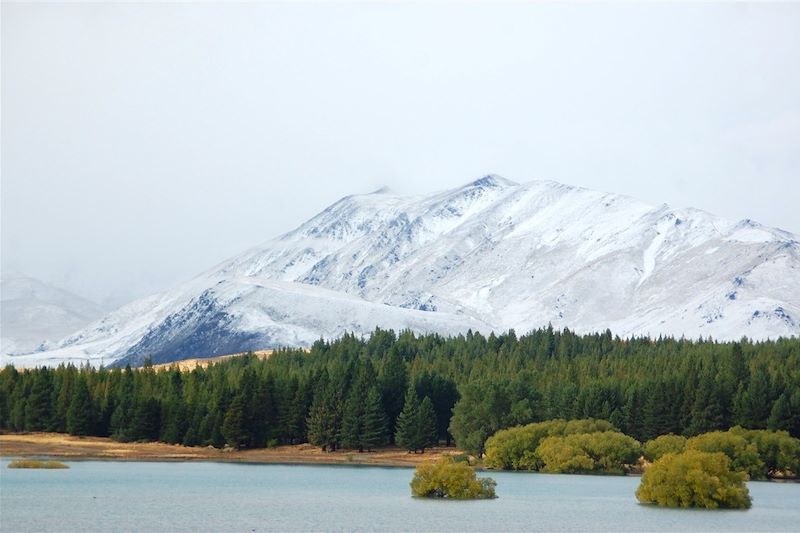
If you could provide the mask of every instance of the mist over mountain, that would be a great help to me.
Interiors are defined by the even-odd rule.
[[[101,317],[105,310],[97,304],[70,292],[27,276],[14,274],[3,277],[0,281],[0,328],[2,332],[0,339],[0,354],[25,353],[33,351],[48,341],[55,341]]]
[[[130,303],[36,354],[3,358],[18,365],[55,364],[64,360],[139,364],[150,354],[156,362],[280,346],[306,346],[322,336],[332,338],[349,331],[364,335],[378,327],[450,334],[475,330],[485,333],[513,328],[520,332],[549,324],[582,332],[610,330],[620,336],[638,335],[760,339],[800,335],[800,247],[796,235],[749,220],[729,221],[696,209],[647,204],[632,198],[545,181],[519,184],[492,174],[458,188],[423,196],[401,196],[386,190],[341,199],[296,229],[245,252],[168,291]]]

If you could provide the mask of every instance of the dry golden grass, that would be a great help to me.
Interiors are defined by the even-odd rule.
[[[38,460],[16,460],[9,463],[8,468],[31,469],[68,469],[69,466],[59,461],[51,460],[46,461]]]
[[[236,451],[230,449],[222,450],[210,447],[188,447],[157,442],[139,443],[123,443],[100,437],[78,437],[55,433],[0,434],[0,456],[11,457],[47,457],[153,461],[166,460],[188,461],[192,460],[212,461],[273,463],[334,464],[355,464],[389,466],[415,466],[421,463],[437,459],[443,455],[453,455],[461,453],[458,449],[442,447],[430,449],[423,454],[414,454],[395,447],[389,447],[370,452],[359,453],[353,450],[338,450],[334,452],[324,452],[318,447],[308,444],[288,445],[265,449],[257,449]]]
[[[211,364],[221,362],[233,358],[241,356],[246,354],[246,352],[205,358],[197,358],[187,359],[161,364],[153,365],[153,368],[157,370],[169,369],[173,367],[177,367],[182,371],[190,371],[197,367],[205,368]],[[260,350],[252,353],[260,359],[267,359],[273,350]]]

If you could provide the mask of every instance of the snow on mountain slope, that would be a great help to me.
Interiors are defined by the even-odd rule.
[[[255,275],[302,282],[349,293],[396,306],[461,313],[481,318],[501,329],[512,327],[522,331],[552,322],[554,326],[589,331],[610,328],[622,335],[657,333],[725,338],[787,336],[800,334],[800,276],[797,239],[792,234],[746,221],[733,223],[698,210],[651,206],[631,198],[543,181],[520,185],[492,175],[461,188],[426,197],[404,197],[378,194],[346,197],[291,233],[245,253],[211,271],[218,276]]]
[[[225,280],[204,278],[205,283],[190,282],[176,290],[127,305],[76,335],[64,340],[60,346],[50,350],[7,359],[19,366],[54,365],[68,361],[78,364],[110,364],[124,355],[123,362],[138,366],[150,355],[156,364],[197,356],[234,353],[263,346],[307,346],[322,337],[335,338],[347,332],[369,333],[377,327],[389,324],[394,328],[455,334],[469,329],[488,330],[491,326],[478,320],[442,313],[435,314],[372,303],[355,296],[296,283],[264,279],[256,277],[240,277]]]
[[[103,315],[103,309],[96,304],[69,292],[44,283],[33,278],[17,275],[3,278],[0,282],[0,329],[2,333],[0,340],[0,353],[6,354],[30,352],[49,340],[57,340]]]
[[[795,235],[746,220],[734,223],[698,210],[653,206],[628,197],[543,181],[520,184],[495,176],[487,176],[462,187],[426,196],[401,196],[382,190],[372,194],[345,197],[296,229],[218,265],[184,286],[127,306],[34,358],[51,362],[70,355],[137,361],[150,352],[159,360],[281,345],[306,345],[322,335],[330,338],[348,330],[366,334],[376,326],[451,333],[471,328],[485,332],[513,328],[521,332],[550,323],[583,332],[609,329],[622,336],[647,334],[736,339],[744,335],[757,339],[800,335],[800,245]]]

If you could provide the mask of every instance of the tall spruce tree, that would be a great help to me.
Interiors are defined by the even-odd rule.
[[[134,393],[134,380],[132,368],[128,364],[120,377],[115,389],[115,404],[110,423],[110,433],[113,438],[123,441],[130,440],[131,436],[131,424],[135,402]]]
[[[648,440],[670,432],[674,418],[671,401],[666,383],[662,381],[652,384],[649,388],[649,394],[645,399],[643,407],[642,428],[643,438]]]
[[[33,382],[25,407],[25,429],[31,431],[43,431],[47,429],[49,425],[51,417],[51,396],[52,380],[49,370],[44,369],[34,377]]]
[[[427,447],[435,445],[438,441],[437,434],[437,427],[436,414],[432,402],[428,396],[425,396],[420,404],[417,414],[416,428],[417,438],[416,446],[423,454]]]
[[[416,390],[421,397],[427,396],[431,399],[436,414],[437,426],[437,440],[445,440],[448,447],[451,443],[452,437],[449,432],[448,427],[453,408],[459,397],[456,385],[452,379],[432,373],[425,373],[416,380]]]
[[[397,445],[410,451],[416,451],[419,447],[419,434],[418,427],[419,419],[418,415],[420,403],[413,385],[408,387],[406,394],[403,407],[397,419],[395,435],[395,441]]]
[[[276,391],[277,387],[273,376],[269,373],[264,379],[259,380],[252,368],[243,377],[242,391],[246,398],[245,409],[245,418],[244,422],[248,438],[247,447],[265,447],[270,440],[278,440],[280,436],[279,427],[279,408],[275,405],[279,400]]]
[[[131,438],[134,440],[157,440],[160,433],[161,421],[161,407],[160,403],[156,398],[148,397],[140,397],[137,401],[135,406],[131,423]]]
[[[703,379],[700,383],[700,387],[695,396],[695,401],[693,405],[691,422],[686,431],[688,435],[697,435],[706,432],[715,430],[724,429],[724,416],[714,381],[709,379]]]
[[[279,438],[283,441],[293,445],[298,432],[297,419],[294,412],[294,401],[298,388],[297,376],[293,376],[282,386],[278,392],[279,397],[276,408],[276,413],[277,417],[276,424],[278,431]]]
[[[768,429],[775,431],[781,430],[793,432],[800,423],[800,406],[793,407],[788,389],[782,393],[774,403],[768,421]]]
[[[63,432],[67,431],[67,413],[74,395],[75,389],[74,384],[78,376],[78,371],[74,366],[70,365],[65,368],[63,373],[58,380],[58,392],[53,409],[53,419],[50,425],[50,430],[58,432]]]
[[[759,365],[750,377],[750,382],[742,398],[739,399],[741,403],[740,408],[736,414],[739,419],[737,422],[742,423],[747,427],[757,429],[763,429],[767,427],[767,423],[772,407],[773,399],[772,401],[771,389],[768,370],[762,365]]]
[[[249,441],[249,436],[245,426],[245,408],[246,398],[244,394],[237,394],[231,403],[224,417],[222,427],[222,433],[227,444],[232,447],[237,448],[245,447]]]
[[[289,427],[288,437],[291,443],[300,442],[304,440],[306,435],[306,414],[308,413],[310,388],[299,385],[292,400],[290,412],[293,421]]]
[[[408,386],[408,374],[405,361],[403,357],[399,352],[397,345],[393,345],[389,350],[388,359],[383,367],[380,379],[380,383],[384,408],[388,421],[389,427],[395,428],[397,424],[398,418],[404,406],[404,393]],[[395,438],[395,433],[389,437]]]
[[[378,447],[385,445],[387,441],[387,422],[380,395],[376,387],[372,386],[369,390],[364,407],[361,441],[362,447],[370,451]]]
[[[324,376],[319,383],[307,420],[308,438],[309,443],[319,446],[325,451],[334,451],[338,448],[341,428],[341,412],[340,397],[336,390],[336,385]]]
[[[341,433],[341,443],[343,447],[356,449],[360,452],[364,451],[363,435],[364,429],[365,403],[370,386],[375,381],[375,375],[372,366],[368,361],[359,362],[355,378],[351,386],[347,401],[343,411]]]
[[[364,446],[362,441],[364,418],[364,399],[360,390],[354,388],[351,392],[345,405],[343,413],[341,432],[341,443],[342,447],[347,448],[356,449],[360,452],[364,452]]]
[[[160,439],[165,442],[172,444],[181,443],[188,426],[186,405],[183,399],[183,382],[182,373],[176,368],[170,371],[170,376],[169,385],[164,402],[162,402],[161,425],[161,430]]]
[[[84,436],[93,434],[94,426],[94,418],[95,412],[90,393],[85,377],[82,373],[76,380],[74,390],[67,413],[66,419],[67,432],[72,435]]]

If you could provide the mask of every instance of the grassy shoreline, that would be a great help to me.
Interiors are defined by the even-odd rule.
[[[320,448],[307,444],[289,445],[266,449],[258,449],[237,451],[175,445],[158,442],[125,443],[102,437],[79,437],[56,433],[0,433],[0,458],[13,459],[53,459],[75,461],[212,462],[259,464],[342,466],[364,466],[402,468],[413,468],[424,463],[434,461],[445,455],[459,455],[461,451],[452,447],[437,447],[420,454],[407,453],[404,449],[394,447],[361,453],[350,450],[323,453]],[[799,483],[800,479],[772,479],[768,482]],[[619,478],[619,474],[592,473],[588,474],[575,474],[596,476],[609,475]],[[634,471],[622,476],[640,477],[642,472]],[[510,470],[504,472],[524,475],[532,472]],[[500,472],[478,465],[476,469],[480,471]]]
[[[361,453],[350,450],[324,452],[318,447],[306,444],[280,446],[273,448],[236,451],[204,447],[188,447],[157,442],[125,443],[102,437],[78,437],[56,433],[9,433],[0,435],[0,458],[55,458],[69,460],[157,461],[189,461],[288,464],[309,464],[355,466],[361,465],[372,466],[413,468],[422,463],[437,459],[443,455],[460,454],[459,449],[443,447],[434,448],[423,454],[408,453],[402,449],[394,447]]]

